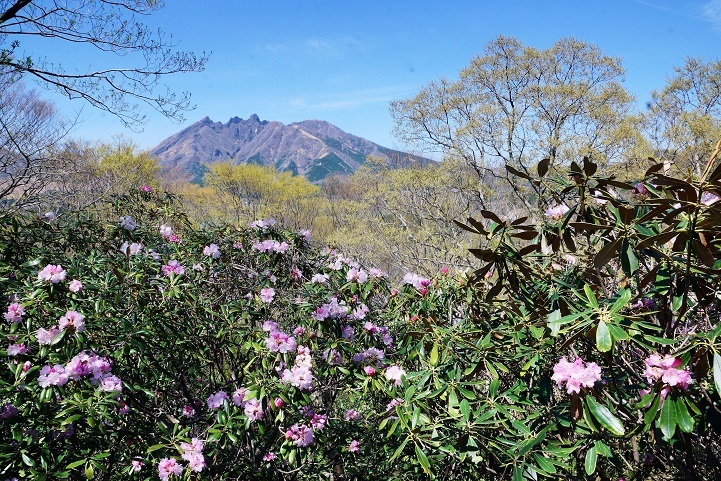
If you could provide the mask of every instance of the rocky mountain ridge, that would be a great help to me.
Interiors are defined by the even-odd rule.
[[[420,164],[424,166],[433,161],[422,157],[381,146],[363,138],[345,132],[330,123],[319,120],[307,120],[286,125],[281,122],[262,120],[254,113],[247,120],[237,117],[231,118],[227,123],[215,122],[206,117],[168,138],[152,149],[149,153],[158,159],[165,172],[171,172],[187,180],[200,181],[207,165],[220,161],[232,160],[237,163],[253,163],[275,167],[279,172],[288,171],[305,177],[312,182],[318,182],[332,174],[352,174],[364,163],[366,156],[370,155],[386,159],[393,168]]]

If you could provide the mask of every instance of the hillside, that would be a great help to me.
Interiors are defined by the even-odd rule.
[[[356,171],[365,160],[366,156],[371,155],[387,159],[392,167],[402,167],[417,164],[426,165],[432,161],[422,157],[387,148],[360,137],[345,132],[330,123],[319,120],[308,120],[286,125],[280,122],[263,120],[253,113],[247,120],[237,117],[231,118],[227,123],[215,122],[206,117],[166,139],[151,150],[150,154],[158,159],[165,172],[171,172],[188,180],[198,181],[202,176],[206,165],[214,162],[232,160],[238,163],[253,163],[275,167],[279,171],[289,171],[305,177],[312,182],[320,181],[332,174],[350,174]]]

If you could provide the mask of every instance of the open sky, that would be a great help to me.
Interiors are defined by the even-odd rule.
[[[262,119],[288,123],[310,119],[327,120],[342,129],[388,147],[404,148],[391,134],[393,123],[388,110],[390,100],[410,97],[429,81],[443,77],[454,79],[473,57],[482,53],[486,43],[502,34],[516,37],[526,45],[547,49],[561,37],[570,36],[598,45],[605,54],[620,57],[627,71],[625,84],[643,107],[654,89],[662,88],[666,77],[690,55],[715,60],[721,55],[721,0],[445,0],[358,0],[354,1],[308,0],[228,1],[167,0],[165,8],[147,19],[147,23],[172,33],[182,49],[213,52],[205,72],[172,76],[165,82],[175,90],[191,92],[196,109],[186,114],[187,121],[178,126],[148,108],[149,121],[141,134],[125,129],[115,117],[79,103],[57,100],[60,110],[69,115],[79,110],[81,121],[72,135],[89,140],[111,141],[118,134],[134,140],[141,148],[148,148],[206,116],[225,123],[233,116],[247,118],[255,112]],[[43,54],[67,67],[100,66],[102,59],[69,44],[43,45]],[[28,49],[33,48],[33,40],[21,39]]]

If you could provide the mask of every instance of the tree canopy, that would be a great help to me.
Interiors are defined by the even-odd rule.
[[[138,108],[141,103],[149,106],[171,119],[181,121],[183,112],[191,108],[190,95],[186,93],[177,94],[161,83],[163,77],[172,73],[203,71],[208,55],[177,50],[172,36],[161,30],[152,29],[140,20],[163,7],[163,2],[152,0],[0,0],[0,64],[7,73],[34,79],[44,86],[57,91],[71,99],[83,99],[93,106],[117,116],[126,126],[138,128],[146,118]],[[68,47],[79,44],[89,45],[110,55],[117,63],[113,65],[96,65],[88,67],[62,65],[53,59],[46,59],[37,54],[25,54],[20,39],[28,36],[39,36],[51,41],[64,42]]]

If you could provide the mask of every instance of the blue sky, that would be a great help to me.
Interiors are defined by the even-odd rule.
[[[387,108],[390,100],[410,97],[427,82],[442,77],[456,79],[459,71],[484,49],[485,44],[500,34],[514,36],[527,45],[546,49],[561,37],[570,36],[598,45],[605,54],[620,57],[627,71],[625,85],[643,106],[652,90],[662,87],[667,76],[690,55],[716,60],[721,54],[721,0],[572,0],[438,1],[414,0],[314,1],[306,0],[226,1],[168,0],[165,8],[147,19],[148,23],[172,33],[182,49],[213,52],[205,72],[174,76],[165,82],[174,89],[191,91],[196,110],[187,113],[187,122],[178,126],[148,108],[149,121],[141,135],[126,129],[110,115],[75,102],[56,100],[62,112],[70,114],[81,109],[82,120],[72,135],[86,139],[109,141],[118,134],[134,140],[141,148],[149,148],[188,125],[206,116],[226,123],[231,116],[246,118],[255,113],[263,119],[286,123],[318,118],[385,146],[403,148],[390,134],[393,124]],[[65,65],[83,67],[108,62],[71,46],[43,44],[43,54]],[[23,45],[32,48],[34,41],[23,39]]]

